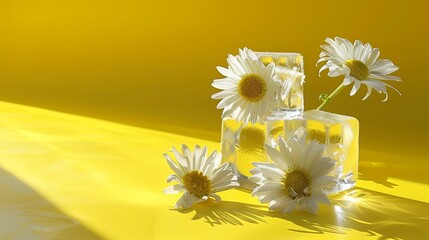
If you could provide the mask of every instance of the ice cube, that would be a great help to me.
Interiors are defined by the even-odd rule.
[[[274,78],[280,82],[282,86],[280,91],[278,93],[278,97],[280,100],[276,110],[272,115],[271,118],[278,118],[280,117],[285,118],[302,113],[304,106],[303,86],[304,80],[304,75],[303,56],[298,53],[287,53],[265,52],[255,52],[256,56],[265,66],[273,62],[275,66],[275,73]]]
[[[257,123],[255,124],[249,123],[245,124],[236,120],[231,118],[227,118],[222,120],[222,138],[221,143],[222,161],[233,163],[234,168],[239,177],[240,186],[248,189],[252,189],[256,186],[246,179],[251,175],[249,171],[253,168],[252,162],[267,162],[267,157],[265,149],[266,137],[266,124]]]
[[[295,135],[302,136],[307,135],[307,141],[314,140],[327,145],[323,155],[331,158],[337,162],[331,174],[336,178],[336,183],[327,189],[329,193],[336,193],[353,187],[356,183],[358,171],[358,163],[359,145],[358,141],[359,135],[359,125],[358,120],[352,117],[316,110],[305,111],[301,116],[296,116],[286,120],[272,120],[267,123],[268,129],[267,143],[273,147],[277,147],[278,140],[278,136],[282,136],[286,140]]]

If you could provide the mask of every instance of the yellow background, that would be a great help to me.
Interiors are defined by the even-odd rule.
[[[106,0],[38,1],[11,0],[0,2],[0,164],[0,189],[5,197],[0,199],[0,219],[15,220],[0,230],[35,229],[43,236],[85,239],[133,239],[185,237],[193,230],[200,236],[266,237],[269,230],[276,229],[269,235],[282,239],[285,228],[291,237],[319,237],[322,232],[327,239],[342,238],[346,233],[359,239],[365,236],[382,237],[419,238],[428,227],[427,164],[428,104],[428,3],[424,1],[226,1],[110,1]],[[179,143],[208,145],[211,150],[219,148],[221,112],[209,96],[217,91],[210,86],[213,79],[221,77],[214,67],[218,65],[226,66],[226,55],[246,46],[256,51],[291,51],[303,54],[306,74],[305,93],[306,110],[319,106],[318,94],[330,92],[341,82],[341,78],[318,77],[315,64],[325,38],[336,36],[361,40],[381,49],[381,58],[391,59],[401,69],[396,73],[404,82],[394,84],[402,93],[401,97],[391,90],[388,102],[382,103],[383,96],[374,92],[368,101],[359,100],[365,95],[365,87],[354,97],[348,97],[349,87],[327,106],[326,110],[356,117],[360,122],[360,180],[347,205],[336,200],[334,205],[322,208],[321,217],[298,213],[286,216],[268,213],[265,208],[247,194],[237,191],[223,192],[222,197],[230,203],[209,208],[199,206],[190,212],[178,213],[170,209],[179,196],[163,196],[160,190],[167,186],[165,179],[170,172],[161,154]],[[117,122],[123,125],[38,109],[43,108]],[[206,221],[214,221],[223,221],[214,229]],[[36,201],[26,204],[27,199],[44,199]],[[21,107],[28,104],[37,108]]]
[[[341,78],[318,77],[315,64],[326,37],[342,36],[351,40],[359,39],[381,49],[381,57],[390,59],[401,68],[396,74],[403,79],[403,83],[393,84],[404,94],[400,96],[391,90],[389,102],[382,103],[383,96],[374,92],[368,101],[361,102],[366,90],[362,88],[356,97],[348,97],[349,87],[325,108],[329,111],[354,116],[361,122],[361,143],[363,147],[384,147],[389,151],[389,146],[406,144],[416,146],[426,145],[428,106],[427,89],[429,85],[427,78],[428,35],[427,2],[423,1],[271,1],[267,2],[249,1],[139,1],[125,0],[119,1],[99,0],[51,1],[47,0],[33,1],[14,0],[0,2],[0,100],[8,101],[111,120],[129,124],[219,140],[221,111],[215,108],[217,102],[209,97],[217,91],[210,86],[212,80],[221,76],[214,68],[219,65],[226,66],[227,53],[237,54],[238,49],[246,46],[256,51],[289,51],[303,53],[305,60],[305,109],[314,109],[319,105],[318,94],[330,92],[341,82]]]

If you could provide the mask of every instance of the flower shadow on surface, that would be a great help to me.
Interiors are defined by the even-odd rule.
[[[297,234],[323,234],[327,233],[335,235],[345,235],[352,232],[359,232],[377,239],[423,239],[427,232],[427,226],[429,226],[429,203],[398,197],[360,188],[356,188],[350,191],[333,196],[331,205],[320,205],[321,209],[318,215],[313,215],[306,212],[294,212],[290,214],[283,214],[275,212],[269,212],[265,205],[256,205],[226,201],[216,203],[211,200],[207,202],[199,204],[188,210],[177,210],[184,214],[195,213],[192,219],[196,221],[202,220],[213,226],[225,224],[239,225],[263,223],[268,224],[276,219],[280,219],[290,223],[285,224],[285,228]]]
[[[195,205],[190,209],[182,210],[176,210],[182,213],[187,213],[196,212],[192,219],[193,220],[197,220],[204,219],[204,221],[212,226],[224,224],[239,225],[244,225],[244,223],[258,224],[259,223],[266,223],[265,217],[267,214],[266,207],[262,205],[255,205],[237,202],[227,201],[223,201],[216,203],[213,199],[209,199],[205,202],[199,203]]]
[[[319,234],[327,233],[342,234],[346,234],[353,230],[364,233],[369,236],[378,236],[378,239],[423,239],[427,231],[427,226],[429,226],[429,203],[422,202],[359,188],[356,188],[348,192],[332,196],[332,204],[328,206],[322,206],[319,215],[313,215],[296,212],[290,215],[277,215],[273,216],[292,222],[304,229],[298,229],[289,228],[290,231]]]

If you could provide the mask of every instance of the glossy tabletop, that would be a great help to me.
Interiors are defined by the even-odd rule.
[[[210,150],[219,150],[219,143],[215,142],[88,118],[9,103],[0,102],[0,239],[308,239],[426,239],[429,227],[429,185],[427,176],[429,165],[424,157],[394,153],[378,152],[366,149],[360,151],[359,179],[357,187],[345,193],[332,196],[332,205],[323,205],[317,216],[302,211],[286,215],[267,211],[266,205],[260,203],[247,192],[236,190],[219,193],[224,201],[218,204],[211,201],[197,205],[190,210],[179,211],[172,208],[180,195],[163,195],[162,190],[167,187],[166,178],[171,172],[162,155],[172,147],[184,143],[190,146],[197,144],[208,146]]]

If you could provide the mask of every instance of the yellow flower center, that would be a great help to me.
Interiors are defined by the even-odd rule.
[[[192,171],[182,176],[183,183],[185,187],[190,193],[199,198],[209,195],[211,191],[210,186],[210,181],[207,176],[203,175],[201,172],[197,171]]]
[[[288,193],[291,198],[294,199],[297,197],[308,196],[310,196],[303,191],[310,185],[310,180],[308,176],[303,171],[299,170],[293,170],[291,171],[286,173],[286,174],[283,179],[284,188]]]
[[[259,149],[264,149],[265,142],[266,138],[264,129],[262,128],[261,124],[256,124],[258,125],[250,125],[242,128],[239,138],[239,145],[240,149],[246,149],[246,151],[249,151]]]
[[[368,77],[369,73],[369,70],[367,66],[362,62],[358,60],[347,60],[345,63],[345,65],[349,67],[350,71],[350,76],[351,76],[359,80],[364,80]]]
[[[265,149],[266,135],[265,124],[255,123],[257,124],[249,124],[241,129],[238,141],[238,145],[236,145],[237,152],[237,156],[235,160],[236,167],[239,172],[246,175],[250,175],[250,170],[254,168],[252,162],[262,162],[266,161],[266,154]]]
[[[261,100],[264,96],[267,89],[267,87],[265,81],[260,77],[258,75],[250,74],[251,75],[246,75],[240,80],[238,88],[239,92],[240,95],[246,100],[250,102],[257,102]]]
[[[273,139],[277,140],[279,136],[283,136],[284,132],[284,126],[277,126],[275,127],[274,127],[270,130],[269,135],[271,139]]]

